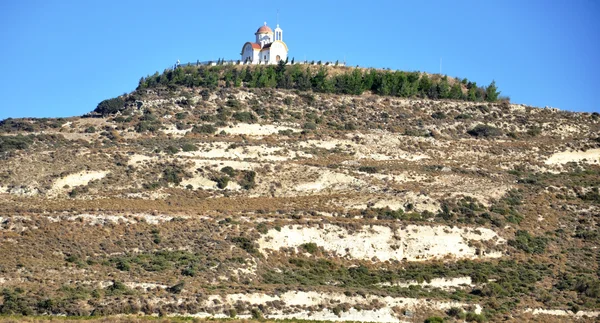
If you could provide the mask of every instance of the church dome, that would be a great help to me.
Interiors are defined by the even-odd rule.
[[[261,26],[257,31],[256,34],[273,33],[272,29],[265,24],[266,25]]]

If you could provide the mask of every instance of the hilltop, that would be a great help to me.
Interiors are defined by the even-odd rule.
[[[592,321],[600,315],[600,283],[598,218],[600,214],[600,115],[532,107],[509,102],[492,83],[483,88],[468,80],[421,73],[329,66],[188,66],[141,78],[136,91],[103,101],[93,111],[81,117],[53,119],[7,119],[0,122],[0,283],[4,289],[0,314],[114,315],[119,314],[170,315],[223,318],[292,319],[336,321],[421,322],[438,316],[448,322],[477,321]]]

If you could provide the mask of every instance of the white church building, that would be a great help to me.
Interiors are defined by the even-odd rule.
[[[278,24],[274,31],[265,23],[255,33],[256,38],[255,42],[246,42],[243,46],[241,54],[241,61],[246,64],[277,64],[281,61],[286,61],[288,54],[288,46],[283,42],[282,31]]]

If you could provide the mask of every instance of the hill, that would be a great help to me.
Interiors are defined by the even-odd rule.
[[[426,74],[323,66],[242,67],[236,66],[190,66],[142,78],[135,92],[101,102],[93,112],[82,117],[55,119],[7,119],[0,122],[0,283],[3,288],[0,314],[107,315],[130,314],[194,316],[198,318],[291,319],[335,321],[418,322],[437,316],[449,322],[514,321],[592,321],[600,315],[600,283],[598,219],[600,212],[600,115],[523,106],[500,98],[494,83],[482,88],[469,81]]]

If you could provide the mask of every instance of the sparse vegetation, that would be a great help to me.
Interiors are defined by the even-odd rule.
[[[66,320],[124,314],[114,320],[148,320],[151,314],[163,320],[190,320],[170,315],[197,313],[268,320],[277,312],[304,318],[319,311],[339,320],[373,310],[393,313],[399,320],[466,322],[530,319],[527,308],[580,312],[600,309],[598,213],[600,167],[596,162],[599,139],[598,115],[511,105],[501,97],[494,83],[482,88],[472,82],[439,75],[322,65],[232,66],[219,61],[216,66],[184,67],[142,78],[139,90],[99,104],[99,110],[80,118],[0,120],[0,228],[4,243],[0,245],[0,313],[8,320]],[[312,303],[304,307],[287,305],[283,297],[297,297]],[[415,298],[402,306],[391,306],[390,298]],[[260,301],[246,302],[242,295],[251,293]],[[454,301],[451,308],[434,305]]]

